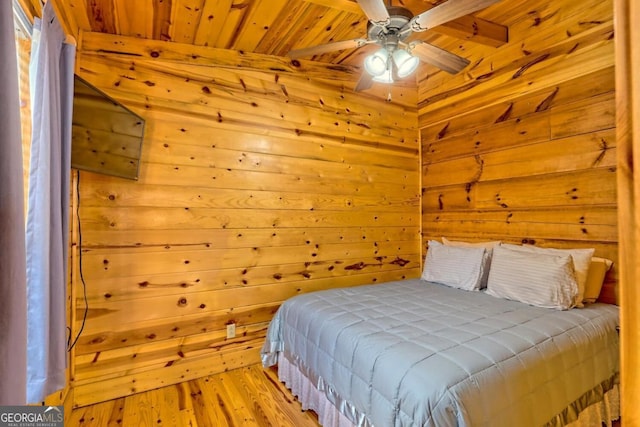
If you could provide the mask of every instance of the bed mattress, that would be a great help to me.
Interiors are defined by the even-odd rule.
[[[382,284],[329,290],[296,296],[281,306],[271,322],[262,352],[263,365],[268,366],[275,364],[280,353],[314,383],[354,424],[362,426],[540,426],[575,405],[587,405],[589,400],[599,398],[593,390],[608,390],[618,374],[618,308],[612,305],[594,304],[584,308],[564,311],[535,307],[486,295],[482,292],[468,292],[416,279]]]

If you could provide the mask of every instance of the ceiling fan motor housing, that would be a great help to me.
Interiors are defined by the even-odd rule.
[[[397,6],[391,6],[387,8],[390,18],[389,22],[385,26],[376,25],[369,21],[367,28],[367,32],[369,40],[373,40],[391,51],[397,48],[398,42],[407,38],[411,32],[407,32],[401,33],[401,29],[414,17],[411,11],[405,8]]]

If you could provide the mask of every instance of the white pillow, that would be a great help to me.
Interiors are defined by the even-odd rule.
[[[474,247],[476,248],[481,247],[486,249],[483,261],[483,275],[481,281],[480,289],[486,288],[487,284],[488,275],[490,270],[491,259],[492,255],[492,251],[494,247],[501,244],[501,241],[490,241],[474,243],[461,241],[453,241],[449,240],[445,237],[442,237],[442,241],[444,245],[450,246],[467,247]]]
[[[436,241],[430,240],[422,277],[423,280],[439,283],[449,286],[466,290],[480,290],[481,282],[483,275],[485,248],[471,248],[450,246],[446,246]]]
[[[595,250],[594,248],[577,249],[566,249],[544,248],[538,247],[531,245],[517,245],[503,244],[503,246],[518,250],[539,253],[543,253],[561,255],[566,255],[570,254],[572,256],[578,285],[578,293],[576,297],[575,305],[582,308],[588,273],[592,257]]]
[[[610,259],[595,257],[591,258],[591,264],[589,270],[586,283],[583,302],[588,303],[593,303],[598,299],[607,272],[611,267],[613,263]]]
[[[578,292],[578,287],[574,270],[572,256],[568,254],[559,254],[528,252],[512,249],[505,245],[494,247],[491,267],[488,280],[487,294],[497,297],[514,300],[541,307],[566,310],[573,306]]]

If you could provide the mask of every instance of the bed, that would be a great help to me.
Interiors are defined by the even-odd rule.
[[[583,425],[597,425],[617,418],[619,409],[616,396],[619,376],[618,343],[618,308],[614,305],[595,303],[579,308],[550,308],[496,296],[488,292],[500,265],[495,259],[493,265],[484,252],[480,266],[492,265],[489,274],[482,267],[475,271],[478,281],[472,290],[426,280],[428,256],[422,278],[316,292],[297,296],[283,303],[270,323],[262,353],[263,366],[278,365],[279,376],[300,400],[304,408],[311,408],[318,413],[320,423],[326,426],[517,426],[568,425],[580,418]],[[453,265],[462,270],[460,259],[454,258]],[[521,280],[528,274],[520,272],[517,277]]]

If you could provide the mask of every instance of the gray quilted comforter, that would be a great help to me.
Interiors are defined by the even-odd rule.
[[[490,296],[480,292],[468,292],[416,279],[398,282],[323,291],[296,296],[282,305],[271,322],[262,352],[263,365],[275,365],[279,352],[302,371],[355,424],[363,426],[541,426],[556,418],[570,418],[591,400],[598,399],[616,377],[618,370],[618,307],[598,303],[585,308],[560,311],[535,307]]]

